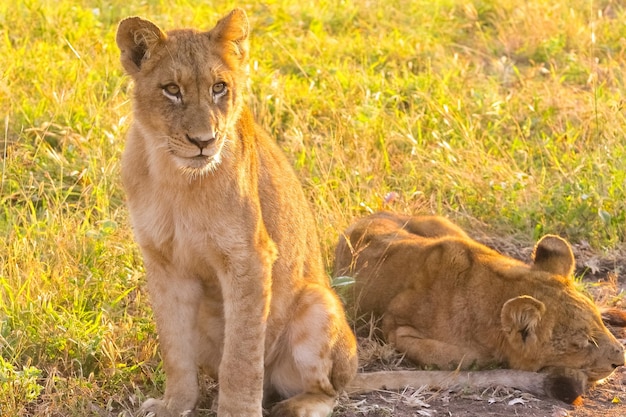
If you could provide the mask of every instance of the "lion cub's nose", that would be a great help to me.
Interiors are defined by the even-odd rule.
[[[615,362],[613,362],[613,367],[616,368],[620,367],[625,365],[625,352],[624,348],[620,346],[620,347],[615,350]]]
[[[193,137],[188,134],[186,134],[186,136],[187,140],[196,146],[201,150],[205,148],[211,144],[215,141],[215,135],[203,135],[193,136]]]

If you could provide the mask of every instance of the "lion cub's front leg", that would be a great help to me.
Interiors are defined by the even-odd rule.
[[[165,393],[162,400],[149,399],[142,406],[142,411],[146,414],[151,412],[160,417],[194,416],[199,394],[199,388],[197,376],[198,367],[202,367],[219,380],[218,417],[260,417],[263,392],[265,332],[270,300],[271,266],[275,256],[275,248],[262,229],[258,234],[266,237],[253,240],[261,243],[254,249],[247,245],[240,245],[241,251],[231,250],[217,273],[221,290],[213,288],[223,300],[223,317],[210,317],[206,306],[212,300],[206,290],[207,283],[198,278],[174,270],[174,266],[164,267],[156,262],[151,262],[149,253],[145,253],[149,289],[158,329],[164,368],[167,378]],[[215,328],[206,325],[207,321],[223,322],[223,327]]]
[[[199,280],[180,276],[177,272],[171,270],[155,262],[151,262],[150,257],[146,253],[145,262],[148,276],[147,280],[149,292],[157,325],[164,369],[167,379],[165,394],[163,400],[149,399],[141,406],[144,414],[151,412],[158,417],[181,416],[192,416],[199,396],[196,357],[197,336],[194,323],[202,295],[202,288]]]
[[[262,412],[261,406],[263,397],[265,334],[271,295],[271,272],[276,253],[275,247],[267,235],[264,228],[260,227],[255,243],[255,250],[245,250],[238,254],[233,254],[228,263],[230,267],[220,279],[224,301],[224,318],[225,322],[223,354],[219,370],[219,398],[218,417],[253,417],[260,416]]]

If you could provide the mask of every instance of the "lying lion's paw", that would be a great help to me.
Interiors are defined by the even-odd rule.
[[[581,402],[580,396],[584,394],[587,384],[587,377],[582,371],[566,368],[554,368],[547,372],[548,376],[545,382],[544,388],[547,394],[551,397],[565,402],[571,404],[577,404]]]
[[[143,403],[139,411],[138,416],[147,417],[194,417],[195,415],[194,410],[186,410],[180,413],[174,413],[168,409],[164,401],[163,400],[155,399],[150,398]]]

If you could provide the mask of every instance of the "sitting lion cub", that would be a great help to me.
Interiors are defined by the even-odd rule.
[[[336,250],[335,275],[352,275],[356,280],[353,296],[358,313],[382,317],[382,332],[385,339],[418,365],[435,365],[443,369],[462,369],[500,365],[517,370],[547,372],[552,378],[546,382],[540,382],[549,395],[570,402],[580,395],[587,380],[594,381],[607,377],[618,367],[624,365],[624,348],[605,327],[597,307],[587,298],[576,291],[572,278],[574,260],[570,245],[557,236],[546,236],[536,245],[531,266],[505,256],[471,239],[458,227],[441,217],[412,217],[382,212],[362,219],[347,229]]]
[[[218,417],[262,417],[262,400],[282,400],[272,408],[272,416],[327,416],[332,410],[336,398],[356,372],[356,343],[339,300],[330,287],[322,262],[313,218],[297,178],[277,145],[257,126],[244,102],[247,82],[249,25],[245,13],[238,8],[220,20],[212,31],[176,30],[165,33],[149,21],[134,16],[121,22],[116,35],[123,67],[134,80],[133,117],[122,162],[122,176],[135,235],[143,255],[167,381],[163,400],[147,400],[141,408],[158,416],[192,416],[199,398],[198,368],[219,380]]]

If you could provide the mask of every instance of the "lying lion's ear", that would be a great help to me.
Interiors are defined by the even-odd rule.
[[[533,254],[534,268],[562,276],[569,277],[573,275],[575,264],[574,257],[569,243],[560,237],[553,235],[546,235],[536,244]]]
[[[140,71],[143,60],[148,59],[155,46],[162,42],[167,38],[164,32],[159,29],[153,22],[136,17],[130,17],[121,21],[119,25],[116,37],[116,42],[121,51],[121,62],[124,68],[129,75],[133,75]]]
[[[546,310],[544,303],[530,296],[518,296],[507,301],[503,306],[501,312],[501,322],[503,331],[507,334],[507,338],[511,344],[515,346],[522,345],[528,345],[536,343],[537,339],[536,330],[539,323]]]
[[[227,15],[218,21],[216,25],[208,34],[211,39],[221,44],[225,47],[225,51],[239,57],[241,61],[246,60],[248,53],[249,22],[246,14],[243,9],[238,8],[233,10]]]

